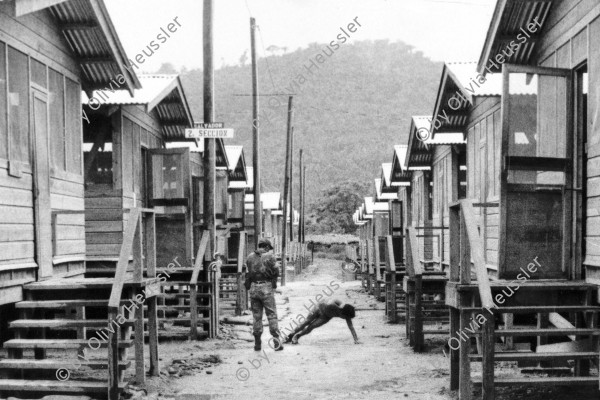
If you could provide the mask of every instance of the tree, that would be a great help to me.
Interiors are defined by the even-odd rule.
[[[316,203],[311,206],[312,214],[307,229],[310,233],[354,233],[357,228],[353,220],[353,215],[357,208],[361,205],[364,200],[364,196],[368,193],[368,185],[359,183],[355,181],[346,181],[323,191]]]
[[[163,63],[157,72],[159,74],[177,74],[178,72],[172,63]]]

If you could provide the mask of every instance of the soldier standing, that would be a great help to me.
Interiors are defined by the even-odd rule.
[[[250,296],[253,315],[253,332],[255,339],[254,351],[261,351],[261,338],[263,330],[262,316],[264,308],[268,320],[270,333],[273,337],[275,351],[283,350],[283,346],[278,325],[277,313],[274,292],[277,286],[277,280],[279,273],[275,257],[271,252],[273,248],[270,241],[266,239],[260,239],[258,245],[258,249],[249,255],[246,263],[248,271],[247,278],[245,284]]]

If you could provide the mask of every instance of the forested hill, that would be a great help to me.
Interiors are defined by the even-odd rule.
[[[378,173],[380,164],[392,160],[392,144],[406,143],[411,115],[431,114],[442,66],[426,58],[412,47],[400,42],[366,41],[353,44],[344,44],[330,56],[324,55],[317,57],[324,50],[331,53],[324,44],[312,44],[308,48],[286,53],[274,46],[267,48],[272,51],[268,57],[259,59],[259,90],[262,95],[277,93],[284,95],[276,97],[261,97],[261,155],[261,162],[264,191],[282,191],[287,109],[287,93],[297,93],[294,99],[295,155],[301,147],[304,151],[307,170],[307,195],[313,202],[323,190],[343,181],[371,183]],[[227,127],[236,128],[236,138],[226,142],[245,145],[248,164],[251,165],[252,123],[251,70],[248,57],[245,53],[240,59],[240,65],[222,67],[215,72],[216,103],[216,121],[224,121]],[[197,120],[202,120],[202,70],[183,71],[182,78],[190,105]]]

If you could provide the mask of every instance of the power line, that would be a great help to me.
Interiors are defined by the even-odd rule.
[[[276,89],[273,78],[270,66],[266,52],[263,39],[262,32],[260,26],[257,26],[259,33],[261,44],[265,58],[265,59],[267,66],[268,71],[273,88],[274,89]]]

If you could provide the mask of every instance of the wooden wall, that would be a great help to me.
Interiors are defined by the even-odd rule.
[[[583,167],[587,168],[587,204],[587,227],[584,238],[578,238],[578,247],[586,240],[586,254],[580,255],[585,268],[586,280],[600,285],[600,17],[600,5],[597,0],[561,1],[555,4],[548,20],[545,25],[539,46],[540,50],[533,61],[536,65],[574,69],[587,60],[589,75],[589,88],[587,114],[587,166],[581,165],[580,160],[576,161],[580,171]]]
[[[0,3],[0,89],[0,304],[15,302],[22,299],[21,285],[36,279],[36,269],[40,263],[36,258],[36,243],[50,249],[51,260],[43,260],[48,269],[40,272],[40,276],[45,278],[62,275],[77,275],[83,272],[85,245],[83,237],[84,214],[57,216],[55,231],[51,227],[50,210],[84,211],[81,152],[81,135],[80,70],[53,19],[47,11],[36,12],[17,19],[8,16],[3,10],[11,5]],[[39,84],[39,92],[47,99],[49,120],[47,155],[36,154],[36,159],[32,159],[34,138],[31,118],[32,90],[30,85],[34,82]],[[42,206],[45,217],[44,224],[39,224],[37,233],[42,241],[36,239],[36,222],[34,198],[34,174],[36,166],[41,171],[49,171],[49,185]],[[29,74],[31,67],[36,69]]]
[[[500,159],[501,125],[500,96],[490,96],[488,97],[476,97],[469,115],[467,130],[467,198],[472,199],[476,202],[483,203],[498,203],[500,192]],[[485,259],[489,270],[498,271],[499,210],[498,206],[487,208],[475,208],[476,213],[481,231],[484,237],[485,246]]]
[[[141,148],[161,148],[163,144],[161,130],[158,118],[155,114],[148,115],[142,106],[125,106],[111,114],[109,127],[111,131],[113,150],[112,158],[113,172],[112,185],[87,185],[85,193],[87,257],[87,261],[103,261],[116,262],[123,239],[123,230],[128,218],[128,213],[124,213],[123,209],[142,206],[144,194],[142,192],[143,184]]]

